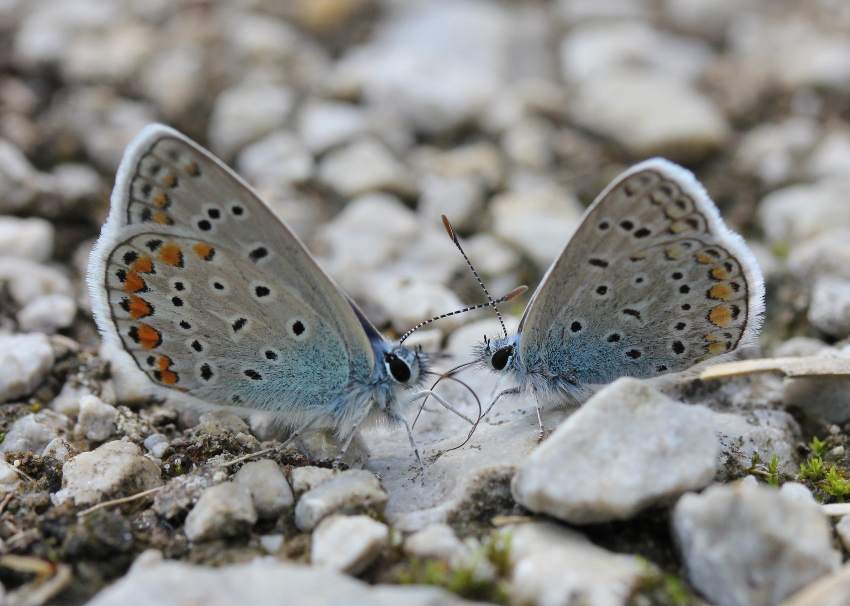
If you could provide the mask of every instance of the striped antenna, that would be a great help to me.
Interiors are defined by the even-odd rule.
[[[506,302],[511,300],[528,290],[527,286],[523,285],[516,288],[506,295],[497,300],[493,301],[488,295],[489,302],[468,307],[447,313],[441,315],[422,322],[412,328],[403,335],[399,341],[399,346],[415,331],[426,325],[441,319],[454,315],[490,306],[494,306],[499,303]]]
[[[487,298],[490,305],[492,305],[502,328],[505,338],[509,337],[501,315],[496,304],[504,300],[493,301],[487,289],[462,247],[448,219],[445,215],[440,215],[448,234],[462,255],[467,264],[473,273],[476,279],[483,290]],[[524,290],[513,296],[515,296],[528,289],[523,286]],[[505,302],[511,299],[504,299]]]

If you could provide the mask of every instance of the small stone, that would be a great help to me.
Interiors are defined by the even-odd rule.
[[[835,526],[835,530],[845,548],[846,549],[850,549],[850,515],[845,515],[840,517]]]
[[[846,280],[850,280],[850,229],[842,227],[818,234],[792,247],[788,254],[786,264],[789,271],[803,284],[810,284],[816,279],[822,276],[832,276]]]
[[[51,457],[63,464],[78,454],[77,450],[70,444],[61,438],[57,437],[52,439],[43,450],[42,455],[44,457]]]
[[[440,559],[453,564],[461,563],[470,555],[470,548],[458,538],[451,526],[443,522],[429,525],[406,538],[404,542],[404,552],[413,557]]]
[[[410,155],[410,162],[421,176],[429,174],[449,179],[459,177],[474,178],[482,182],[487,189],[494,189],[502,183],[505,171],[504,163],[499,149],[491,143],[482,141],[473,144],[463,145],[447,150],[438,149],[424,146],[413,150]]]
[[[822,139],[810,155],[807,164],[807,174],[816,179],[834,177],[840,178],[850,174],[850,128],[840,128],[834,129],[830,128],[824,135]]]
[[[65,162],[57,165],[52,169],[50,175],[54,190],[57,196],[68,205],[96,197],[102,194],[104,185],[99,174],[91,165],[85,164]]]
[[[143,456],[138,446],[130,442],[120,441],[111,441],[90,452],[81,453],[65,463],[63,469],[62,489],[50,496],[56,506],[71,500],[76,506],[91,505],[109,499],[130,496],[162,485],[159,467],[148,458]]]
[[[829,452],[834,456],[839,457],[843,456],[845,452],[845,447],[842,445],[840,445],[835,447]]]
[[[53,225],[44,219],[36,218],[21,219],[9,216],[0,216],[0,256],[22,257],[40,263],[48,261],[52,256],[55,232]]]
[[[682,497],[675,507],[673,515],[673,530],[680,546],[691,583],[711,601],[730,606],[774,605],[820,577],[837,569],[841,557],[833,548],[829,522],[818,504],[812,499],[804,499],[785,491],[778,491],[765,485],[740,483],[736,485],[714,485],[701,494],[689,494]]]
[[[808,313],[809,322],[817,329],[830,336],[840,339],[850,336],[850,280],[825,276],[818,279],[813,286],[811,300]]]
[[[376,299],[380,302],[379,306],[389,319],[394,329],[399,333],[403,333],[423,320],[465,307],[463,303],[451,289],[440,284],[426,281],[405,279],[404,277],[388,277],[376,276],[369,282]],[[440,326],[450,329],[459,326],[463,321],[462,316],[450,316],[440,321]]]
[[[294,494],[298,499],[304,493],[317,487],[329,481],[337,476],[340,472],[335,469],[323,468],[312,466],[307,466],[303,467],[297,467],[292,470],[290,479]]]
[[[143,444],[154,458],[162,459],[165,452],[170,444],[166,435],[159,433],[152,433],[144,440]]]
[[[87,439],[96,442],[102,442],[115,433],[118,412],[116,408],[103,402],[97,397],[93,395],[86,395],[81,398],[79,406],[78,429]]]
[[[236,434],[240,433],[251,433],[248,425],[239,417],[232,413],[225,411],[215,411],[201,415],[199,424],[195,428],[196,430],[203,431],[211,435],[222,435],[230,433]]]
[[[418,186],[421,192],[418,204],[418,213],[426,224],[439,225],[441,215],[446,215],[457,230],[472,227],[477,223],[483,203],[484,192],[482,183],[479,178],[472,176],[445,177],[431,174],[427,174],[419,179]]]
[[[18,211],[27,207],[36,197],[45,190],[44,176],[35,169],[20,149],[11,142],[0,138],[0,211],[7,213]]]
[[[526,118],[510,126],[502,135],[501,144],[506,156],[516,164],[524,168],[535,171],[544,171],[551,165],[554,160],[551,141],[553,128],[551,124],[539,118]]]
[[[814,119],[805,117],[793,117],[779,124],[767,123],[761,124],[745,135],[739,145],[735,155],[737,169],[741,172],[756,174],[765,184],[774,185],[787,181],[799,165],[803,156],[816,143],[820,128]]]
[[[29,394],[40,385],[52,368],[55,360],[54,352],[46,335],[39,333],[17,335],[0,335],[0,367],[4,371],[0,375],[0,402],[6,402]]]
[[[614,605],[625,604],[632,592],[650,571],[644,562],[633,556],[611,553],[594,545],[581,534],[550,522],[536,522],[503,528],[500,533],[510,537],[511,583],[512,600],[519,604],[572,604],[576,596],[581,596],[584,603],[590,605]]]
[[[258,516],[253,504],[250,490],[245,486],[231,482],[224,482],[206,490],[187,516],[184,530],[190,541],[198,542],[234,536],[244,533],[256,523]]]
[[[491,204],[491,212],[493,216],[493,233],[508,242],[512,243],[530,256],[540,268],[548,267],[560,254],[576,227],[583,213],[583,209],[574,194],[552,182],[532,183],[518,191],[502,194],[494,198]]]
[[[197,502],[207,489],[227,480],[228,474],[225,468],[214,466],[205,466],[193,470],[188,474],[177,476],[168,481],[164,488],[155,495],[152,509],[160,516],[169,521],[179,517]]]
[[[283,545],[285,541],[284,535],[278,534],[269,534],[259,536],[260,545],[267,553],[272,554],[277,553]]]
[[[546,513],[575,525],[629,518],[646,507],[671,501],[687,490],[699,489],[711,482],[715,475],[719,448],[711,412],[702,406],[679,404],[636,379],[622,378],[601,390],[557,428],[542,445],[537,448],[519,468],[510,487],[516,500],[533,511]],[[599,468],[597,453],[606,452],[606,466]]]
[[[150,58],[141,69],[137,82],[143,95],[155,102],[164,115],[172,119],[182,116],[188,111],[202,89],[204,52],[199,45],[187,42],[166,49]]]
[[[373,138],[360,138],[346,147],[331,151],[321,161],[319,167],[319,179],[346,198],[352,198],[369,192],[383,190],[404,195],[410,195],[414,192],[411,178],[406,168],[395,159],[383,144]]]
[[[315,154],[320,154],[338,145],[346,143],[367,132],[369,127],[368,121],[362,109],[355,105],[338,101],[310,99],[306,102],[300,112],[298,123],[298,130],[305,144]]]
[[[752,458],[757,453],[766,464],[775,454],[779,463],[778,472],[792,476],[799,472],[796,450],[798,443],[802,441],[802,435],[798,424],[791,415],[782,410],[754,409],[743,414],[714,412],[715,429],[720,439],[721,451],[720,455],[721,469],[730,469],[745,470],[752,466]]]
[[[293,506],[295,501],[292,490],[279,466],[273,460],[260,460],[246,463],[233,478],[233,482],[246,487],[250,491],[254,507],[260,519],[276,519],[287,509]]]
[[[29,303],[19,311],[16,317],[21,330],[27,332],[40,332],[48,334],[54,334],[60,329],[69,327],[75,318],[77,307],[75,301],[70,297],[64,294],[51,294],[37,298]]]
[[[305,532],[312,530],[323,519],[331,514],[381,513],[386,505],[387,495],[376,476],[371,472],[363,470],[350,470],[342,472],[335,478],[303,494],[298,501],[295,512],[296,527]]]
[[[827,344],[819,339],[808,337],[798,336],[790,339],[776,346],[773,352],[773,357],[797,357],[812,356],[817,354],[827,348]]]
[[[578,88],[571,109],[572,118],[580,125],[616,140],[634,155],[642,157],[661,155],[680,162],[695,161],[718,149],[727,139],[730,129],[725,117],[709,98],[697,91],[688,83],[677,77],[647,69],[623,68],[605,72],[585,81]]]
[[[272,133],[262,139],[247,146],[241,151],[237,159],[237,169],[251,183],[258,187],[268,187],[273,185],[302,183],[312,177],[314,170],[314,160],[302,141],[295,135],[288,131],[281,130]]]
[[[14,491],[22,485],[23,481],[21,475],[17,472],[15,467],[5,461],[0,460],[0,493],[4,496]]]
[[[797,406],[808,412],[818,415],[828,422],[843,424],[850,420],[850,379],[844,377],[832,376],[812,377],[785,378],[784,384],[783,401],[786,406]]]
[[[374,562],[389,543],[389,530],[387,526],[367,516],[360,515],[356,516],[334,515],[324,519],[314,530],[312,536],[311,563],[315,566],[357,575]]]
[[[269,84],[247,84],[222,91],[215,100],[209,124],[209,137],[212,150],[218,155],[228,159],[246,145],[267,135],[284,124],[292,109],[295,99],[293,91],[286,87]]]
[[[850,205],[846,204],[847,182],[843,179],[826,179],[816,183],[793,185],[772,192],[763,198],[758,209],[758,215],[768,241],[774,243],[793,244],[804,241],[819,234],[840,228],[850,229]]]
[[[73,297],[73,288],[69,279],[60,271],[53,267],[42,265],[26,259],[10,257],[0,257],[0,280],[6,282],[9,292],[15,302],[23,307],[41,297],[52,294],[60,294]]]
[[[37,453],[42,451],[52,440],[69,432],[71,428],[70,420],[66,417],[50,410],[44,410],[37,413],[28,414],[15,421],[8,431],[0,447],[1,452],[23,452],[32,451]]]

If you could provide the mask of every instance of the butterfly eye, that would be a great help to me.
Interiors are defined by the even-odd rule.
[[[391,353],[385,354],[385,363],[389,369],[391,374],[395,380],[401,383],[406,383],[411,377],[411,371],[408,365],[396,355]]]
[[[491,364],[495,370],[503,370],[509,362],[513,354],[513,347],[509,346],[500,349],[495,352],[491,359]]]

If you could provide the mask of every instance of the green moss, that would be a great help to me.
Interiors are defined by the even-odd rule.
[[[825,441],[821,441],[817,436],[813,436],[813,440],[808,445],[808,446],[816,456],[822,458],[825,456],[827,449],[827,445]]]
[[[771,458],[770,462],[766,464],[762,461],[760,455],[756,451],[751,459],[750,466],[747,470],[747,473],[763,479],[771,486],[778,487],[784,482],[778,470],[779,466],[779,458],[774,454]]]

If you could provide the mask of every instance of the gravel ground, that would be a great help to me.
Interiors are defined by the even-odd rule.
[[[546,606],[842,604],[850,601],[850,514],[840,506],[850,491],[850,381],[845,374],[788,378],[772,373],[655,386],[624,378],[599,391],[582,408],[544,410],[545,441],[539,445],[533,402],[525,396],[502,401],[463,448],[468,426],[448,411],[425,408],[414,429],[425,466],[417,466],[403,430],[379,429],[357,435],[340,467],[332,465],[341,444],[329,433],[307,434],[280,452],[249,458],[287,435],[270,417],[188,409],[176,399],[153,400],[111,372],[108,352],[102,352],[84,279],[89,252],[106,217],[116,169],[127,145],[146,123],[165,122],[196,140],[238,171],[309,246],[325,269],[383,331],[396,337],[421,320],[482,300],[482,293],[441,226],[440,214],[448,214],[490,292],[501,295],[524,283],[534,288],[573,232],[584,208],[619,172],[648,157],[663,156],[694,170],[733,229],[744,234],[767,279],[766,323],[758,344],[741,356],[834,357],[850,354],[850,8],[846,0],[239,0],[212,2],[150,0],[5,0],[0,5],[0,592],[7,605],[72,604],[423,604],[489,603]],[[414,336],[426,350],[446,353],[445,367],[467,360],[471,343],[499,328],[487,310],[451,317]],[[468,373],[464,379],[485,403],[499,387],[491,375]],[[470,416],[478,409],[462,386],[448,384],[444,395]],[[528,295],[504,306],[507,326],[515,328]]]

